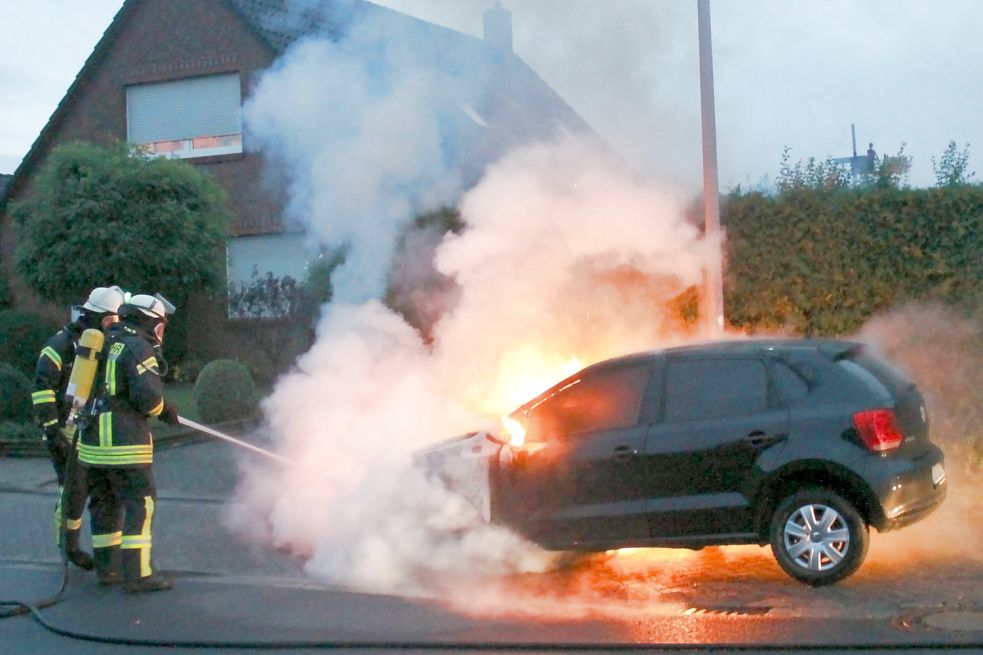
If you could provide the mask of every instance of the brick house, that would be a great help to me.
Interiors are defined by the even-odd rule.
[[[495,82],[483,97],[463,99],[460,119],[476,132],[470,159],[460,165],[475,181],[482,166],[518,142],[560,131],[589,129],[581,118],[511,51],[511,15],[497,3],[485,15],[485,38],[475,38],[359,0],[126,0],[5,188],[0,190],[0,259],[20,307],[39,307],[39,303],[12,271],[16,236],[5,209],[8,202],[30,194],[35,174],[53,147],[73,141],[104,143],[124,139],[160,154],[184,158],[213,177],[227,192],[233,220],[228,248],[230,282],[246,279],[250,270],[298,276],[297,266],[304,266],[303,237],[293,233],[282,217],[283,195],[264,183],[262,154],[252,150],[242,128],[242,105],[259,75],[298,40],[313,33],[339,39],[354,19],[372,14],[432,43],[447,43],[448,50],[494,61]],[[446,65],[461,67],[467,64],[450,58]]]

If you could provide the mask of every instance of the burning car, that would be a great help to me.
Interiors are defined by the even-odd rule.
[[[924,517],[944,501],[947,485],[942,451],[930,442],[925,403],[914,383],[862,343],[828,340],[745,340],[683,347],[616,358],[587,367],[531,400],[506,417],[503,433],[477,432],[433,446],[420,455],[428,470],[471,501],[488,521],[503,524],[551,550],[601,551],[626,547],[699,547],[728,544],[770,544],[778,563],[793,578],[815,586],[834,583],[854,573],[864,560],[869,542],[869,525],[881,531],[900,528]]]

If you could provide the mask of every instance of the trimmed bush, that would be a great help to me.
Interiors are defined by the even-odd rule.
[[[19,370],[7,363],[0,363],[0,421],[9,421],[30,423],[32,418],[32,403],[31,399],[32,385],[30,380]]]
[[[216,423],[229,420],[251,417],[256,413],[258,400],[254,382],[247,368],[237,361],[225,359],[211,361],[203,368],[194,385],[194,398],[201,420],[205,423]]]
[[[175,382],[193,385],[197,379],[205,364],[198,360],[185,360],[171,367],[170,376]]]
[[[0,423],[0,441],[16,441],[31,442],[35,441],[41,443],[41,430],[32,424],[19,422],[8,421],[4,421]]]
[[[5,362],[12,365],[33,380],[36,364],[40,351],[47,340],[57,332],[60,326],[52,321],[34,313],[18,310],[1,310],[0,315],[0,362]]]

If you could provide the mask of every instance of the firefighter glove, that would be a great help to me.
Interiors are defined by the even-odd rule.
[[[165,403],[164,408],[158,416],[158,419],[163,422],[172,425],[179,425],[179,417],[176,409],[172,405]]]

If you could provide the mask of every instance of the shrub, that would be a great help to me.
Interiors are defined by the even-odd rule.
[[[199,360],[185,360],[173,366],[170,373],[172,378],[175,382],[189,384],[193,385],[197,379],[205,364]]]
[[[214,423],[253,416],[256,412],[258,400],[253,380],[247,368],[237,361],[224,359],[209,362],[201,371],[194,386],[194,398],[201,420],[205,423]]]
[[[31,399],[32,385],[29,379],[20,371],[9,364],[0,363],[0,421],[30,422],[32,418],[32,403]]]
[[[40,443],[41,439],[41,432],[34,424],[10,421],[2,421],[0,424],[0,441],[36,441]]]
[[[33,378],[38,356],[46,340],[56,333],[59,327],[56,323],[34,313],[18,310],[1,310],[0,315],[0,361],[10,364],[29,377]]]

